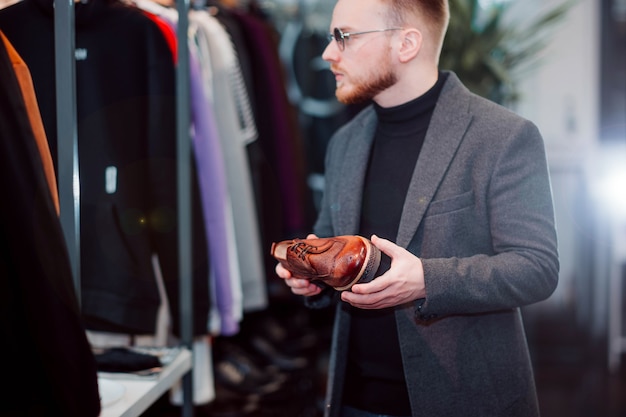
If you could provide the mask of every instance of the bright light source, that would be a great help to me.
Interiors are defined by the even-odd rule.
[[[603,201],[610,205],[610,210],[622,214],[626,217],[626,167],[622,167],[606,174],[601,180],[598,192]]]
[[[617,148],[605,149],[598,155],[593,174],[593,194],[599,205],[601,210],[612,216],[622,224],[626,221],[626,153],[625,148]]]

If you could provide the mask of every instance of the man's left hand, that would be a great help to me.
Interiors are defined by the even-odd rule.
[[[373,235],[371,240],[374,245],[391,258],[391,267],[387,272],[370,282],[354,285],[350,291],[344,291],[341,295],[341,299],[357,308],[368,309],[380,309],[399,305],[425,297],[425,286],[422,262],[419,258],[391,241]]]

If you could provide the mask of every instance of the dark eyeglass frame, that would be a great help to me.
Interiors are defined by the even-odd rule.
[[[331,32],[328,36],[329,43],[334,39],[337,43],[338,47],[341,51],[345,51],[345,41],[349,39],[350,37],[365,34],[380,32],[393,31],[398,30],[402,30],[405,28],[388,28],[384,29],[372,30],[357,32],[349,33],[351,32],[344,32],[339,28],[335,27],[332,34]]]

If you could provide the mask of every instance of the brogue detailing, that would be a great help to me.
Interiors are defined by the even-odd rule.
[[[272,244],[271,253],[280,263],[296,277],[322,282],[340,291],[350,289],[356,282],[368,282],[372,280],[379,266],[381,253],[366,237],[347,235],[327,238],[301,239],[288,240]]]

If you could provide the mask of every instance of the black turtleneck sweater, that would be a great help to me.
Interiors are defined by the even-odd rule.
[[[374,104],[378,122],[364,186],[360,229],[359,234],[369,238],[373,234],[395,241],[406,195],[434,108],[446,76],[440,73],[437,83],[425,94],[407,103],[392,108],[384,108]],[[344,404],[375,413],[397,415],[410,415],[411,411],[405,381],[393,308],[378,310],[364,310],[350,307],[351,317],[350,341],[344,397]],[[390,260],[384,253],[377,275],[381,275],[390,268]]]

